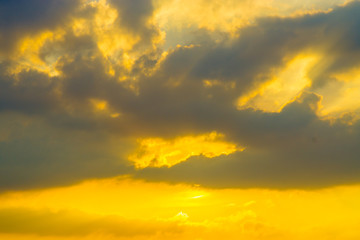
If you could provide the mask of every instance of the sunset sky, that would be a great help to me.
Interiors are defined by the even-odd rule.
[[[0,0],[0,240],[7,240],[314,240],[360,240],[360,1],[328,0]]]

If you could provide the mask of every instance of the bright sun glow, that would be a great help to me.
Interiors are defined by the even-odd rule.
[[[360,186],[344,187],[314,191],[303,191],[293,190],[285,191],[228,189],[224,190],[210,190],[184,185],[178,185],[172,186],[167,184],[147,183],[124,178],[90,181],[70,187],[34,191],[14,192],[1,195],[0,215],[3,219],[0,223],[0,228],[6,220],[9,226],[13,224],[11,219],[4,217],[12,211],[23,215],[25,220],[29,216],[33,216],[40,220],[42,216],[48,218],[48,225],[52,226],[56,220],[66,228],[72,224],[77,225],[81,231],[89,232],[88,237],[80,237],[77,239],[87,239],[94,234],[100,237],[98,229],[88,229],[84,224],[89,224],[88,220],[95,221],[104,226],[103,230],[111,232],[113,237],[117,237],[116,224],[120,223],[126,228],[140,224],[148,224],[148,231],[156,231],[160,228],[167,226],[176,239],[186,239],[197,232],[208,239],[219,239],[225,230],[227,239],[236,239],[241,236],[247,239],[274,239],[274,235],[289,239],[299,233],[307,238],[295,238],[304,240],[308,238],[312,239],[323,236],[325,229],[329,228],[333,229],[333,233],[348,237],[357,235],[354,226],[359,224],[360,207],[357,205],[360,200]],[[33,222],[28,225],[46,232],[46,227],[38,222]],[[22,235],[0,234],[7,239],[21,239]],[[159,235],[157,239],[167,239],[166,235]],[[192,197],[187,197],[201,192],[203,194]],[[136,223],[130,219],[140,219]],[[46,235],[38,239],[47,239]],[[72,222],[62,222],[68,220]]]

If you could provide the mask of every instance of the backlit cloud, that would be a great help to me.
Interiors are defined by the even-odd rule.
[[[311,7],[308,3],[291,5],[278,1],[266,4],[246,1],[226,1],[219,9],[216,2],[195,1],[194,9],[175,14],[181,7],[177,1],[102,1],[30,1],[21,1],[17,4],[1,1],[0,48],[0,108],[1,114],[0,161],[2,166],[0,186],[2,190],[45,187],[74,183],[85,179],[129,175],[151,181],[182,182],[220,188],[236,187],[309,188],[355,183],[360,181],[357,144],[360,138],[358,116],[359,103],[356,94],[359,90],[359,17],[360,3],[356,1],[345,4],[338,0],[330,4],[317,0]],[[198,7],[206,4],[203,13],[189,17]],[[214,131],[222,139],[205,137]],[[243,6],[254,11],[236,12]],[[221,21],[215,21],[211,16],[217,16]],[[169,16],[178,22],[170,23]]]

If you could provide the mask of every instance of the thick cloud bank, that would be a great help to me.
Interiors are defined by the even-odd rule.
[[[358,69],[360,58],[360,3],[356,1],[329,11],[285,17],[265,17],[257,20],[255,24],[239,29],[235,36],[225,35],[221,40],[210,37],[218,33],[203,29],[197,32],[204,39],[201,43],[162,49],[166,37],[155,21],[156,10],[151,1],[141,1],[140,7],[134,5],[134,1],[114,0],[108,2],[52,1],[19,1],[15,4],[10,1],[0,1],[0,135],[0,189],[6,190],[67,184],[89,178],[114,176],[126,174],[152,181],[184,182],[219,188],[238,187],[311,188],[360,182],[360,168],[359,153],[360,124],[355,110],[333,118],[319,115],[324,99],[321,94],[328,85],[355,82],[355,77],[342,82],[334,76]],[[140,170],[133,168],[127,160],[136,138],[157,137],[168,139],[182,136],[206,133],[212,131],[224,134],[227,140],[244,147],[244,151],[209,159],[203,156],[193,157],[170,168],[147,168]],[[304,87],[277,112],[251,108],[238,108],[237,103],[239,98],[262,86],[274,78],[276,70],[286,68],[291,60],[300,55],[317,55],[317,63],[306,73],[311,83]],[[27,50],[26,40],[37,46],[36,51]],[[40,35],[50,31],[57,33]],[[289,85],[294,82],[289,76]]]

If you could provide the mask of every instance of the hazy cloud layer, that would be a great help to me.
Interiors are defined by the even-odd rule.
[[[86,214],[81,212],[67,211],[52,212],[47,210],[10,209],[1,209],[0,214],[1,218],[7,221],[0,221],[0,231],[3,233],[10,233],[35,234],[39,236],[55,236],[80,237],[89,235],[93,233],[101,234],[105,235],[110,234],[119,237],[151,236],[158,234],[160,231],[167,232],[171,231],[176,233],[183,231],[184,227],[181,226],[181,221],[177,221],[177,219],[148,221],[144,220],[134,220],[122,218],[118,216],[101,216]]]

